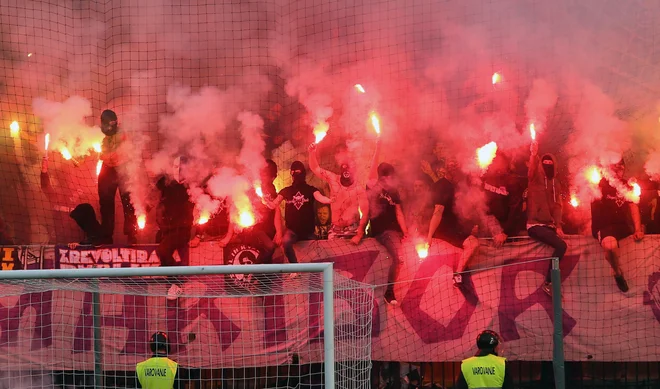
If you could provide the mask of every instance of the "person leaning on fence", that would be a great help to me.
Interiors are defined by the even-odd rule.
[[[491,330],[487,330],[480,333],[477,340],[478,353],[474,356],[463,360],[461,364],[461,369],[455,389],[493,389],[497,388],[508,389],[513,389],[513,381],[510,373],[506,368],[506,359],[499,356],[497,352],[500,344],[500,338],[498,334]]]

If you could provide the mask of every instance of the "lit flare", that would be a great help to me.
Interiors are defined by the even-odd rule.
[[[255,218],[253,214],[250,210],[245,209],[239,212],[238,222],[239,226],[245,228],[253,226],[255,223]]]
[[[590,167],[587,171],[587,177],[589,181],[593,184],[597,184],[601,182],[602,177],[600,172],[598,168],[594,166]]]
[[[574,195],[572,195],[570,201],[570,205],[575,208],[577,208],[579,206],[579,202],[576,196]]]
[[[483,169],[488,168],[494,159],[496,155],[497,149],[497,144],[494,142],[490,142],[477,150],[477,159],[479,166]]]
[[[100,159],[97,163],[96,168],[96,175],[99,176],[103,165],[103,161],[101,160]]]
[[[60,150],[62,157],[66,160],[71,160],[72,158],[72,156],[69,150],[65,147],[64,147]]]
[[[502,79],[501,75],[497,72],[495,72],[492,76],[492,84],[494,85],[500,82],[501,82]]]
[[[313,133],[315,137],[315,143],[318,144],[325,138],[329,129],[329,124],[325,122],[320,122],[313,128]]]
[[[93,144],[93,148],[97,153],[101,153],[102,150],[101,145],[99,142],[97,142]]]
[[[17,121],[13,121],[10,125],[10,133],[12,137],[14,137],[18,136],[20,130],[20,126],[18,122]]]
[[[366,93],[366,92],[364,88],[361,84],[355,84],[354,86],[356,90],[360,93]]]
[[[415,246],[419,258],[421,259],[425,259],[428,257],[429,251],[429,245],[426,243],[420,243]]]
[[[199,220],[198,218],[197,224],[200,225],[206,224],[210,219],[210,212],[206,210],[202,210],[200,213]]]
[[[255,185],[255,191],[258,197],[262,198],[264,197],[262,187],[257,185],[256,187]]]
[[[633,194],[638,197],[642,196],[641,195],[641,188],[639,184],[635,183],[632,184],[633,188]]]
[[[381,131],[380,122],[378,115],[374,112],[373,111],[370,115],[370,120],[376,134],[380,135]]]
[[[531,123],[529,127],[531,139],[534,140],[536,140],[536,132],[534,123]]]
[[[45,135],[45,151],[48,151],[49,146],[50,142],[50,135],[51,134],[47,133]]]
[[[145,228],[146,224],[146,215],[142,214],[143,215],[138,216],[137,221],[138,228],[141,229],[141,230]]]

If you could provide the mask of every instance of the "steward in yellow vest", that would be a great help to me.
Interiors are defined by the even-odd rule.
[[[506,368],[506,359],[498,356],[497,349],[500,343],[499,335],[493,331],[487,330],[479,334],[477,341],[477,346],[479,350],[476,356],[468,358],[462,361],[460,374],[455,389],[513,389],[513,382],[511,376]]]
[[[142,389],[169,389],[178,388],[178,364],[167,357],[169,349],[167,335],[163,332],[157,332],[151,336],[151,342],[150,346],[153,356],[145,361],[138,363],[136,369],[139,384]]]

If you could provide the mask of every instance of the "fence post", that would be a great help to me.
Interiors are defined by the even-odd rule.
[[[558,258],[552,258],[552,266],[551,275],[553,300],[553,311],[554,315],[553,322],[553,364],[555,389],[566,389],[565,376],[565,365],[563,335],[563,314],[561,292],[561,278]]]
[[[92,294],[92,307],[93,329],[94,368],[94,388],[99,389],[104,387],[102,351],[101,310],[100,288],[98,279],[92,279],[92,283],[94,291]]]

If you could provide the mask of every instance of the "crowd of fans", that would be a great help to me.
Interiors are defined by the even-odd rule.
[[[397,281],[402,260],[402,242],[411,237],[431,245],[436,238],[463,250],[453,279],[456,287],[467,288],[463,273],[480,245],[480,238],[491,238],[495,248],[504,245],[510,237],[526,235],[553,248],[553,255],[561,259],[567,251],[562,214],[568,203],[557,178],[557,159],[550,154],[538,155],[538,145],[532,142],[529,160],[513,159],[499,152],[485,174],[477,178],[464,174],[457,161],[447,156],[439,142],[434,149],[435,161],[423,160],[411,188],[403,186],[393,165],[380,161],[380,141],[378,139],[365,186],[359,185],[354,162],[341,163],[338,173],[321,168],[316,143],[308,147],[308,162],[312,174],[327,184],[327,194],[310,184],[305,161],[294,161],[289,168],[293,183],[278,192],[274,184],[279,169],[273,160],[268,160],[261,172],[261,193],[253,191],[249,194],[257,222],[249,228],[236,228],[230,217],[230,198],[221,199],[220,209],[206,224],[194,224],[194,211],[185,177],[187,161],[185,155],[172,162],[172,172],[157,178],[156,188],[160,195],[156,211],[159,230],[157,237],[159,258],[164,266],[187,264],[189,247],[196,247],[203,241],[213,240],[223,247],[234,241],[247,242],[260,250],[259,263],[271,263],[276,247],[281,246],[289,263],[298,263],[294,246],[297,241],[316,239],[346,239],[357,245],[367,236],[374,238],[385,247],[392,260],[385,299],[390,304],[397,304],[393,284]],[[591,204],[592,234],[601,243],[619,289],[626,293],[628,286],[618,260],[619,241],[630,236],[637,240],[643,239],[645,233],[658,233],[660,226],[657,215],[658,190],[650,184],[644,186],[639,205],[629,201],[615,189],[618,184],[608,180],[623,180],[625,166],[623,161],[610,168],[616,176],[602,179],[599,186],[603,196]],[[124,162],[117,149],[124,140],[115,112],[106,109],[101,116],[101,129],[105,135],[101,156],[103,163],[98,180],[100,222],[91,204],[80,204],[70,214],[85,234],[82,245],[112,244],[115,224],[115,194],[119,191],[124,213],[124,232],[130,243],[137,243],[137,218],[117,168]],[[457,189],[466,186],[483,194],[486,210],[471,219],[457,212]],[[42,188],[51,190],[46,159],[42,168]],[[12,244],[4,230],[4,224],[0,222],[0,244]],[[551,295],[550,271],[542,289]],[[176,262],[173,255],[177,252],[182,262]]]

